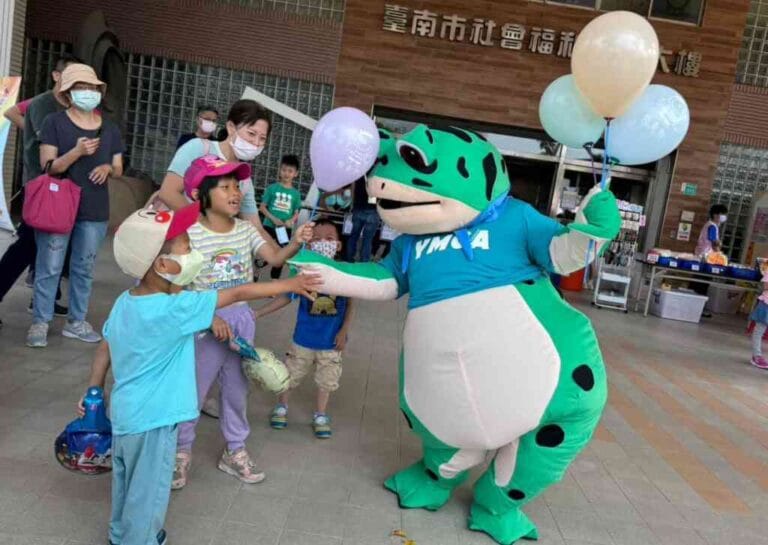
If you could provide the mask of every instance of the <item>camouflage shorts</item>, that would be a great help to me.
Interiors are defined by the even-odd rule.
[[[315,373],[315,381],[318,387],[322,390],[330,392],[337,390],[342,372],[342,365],[341,352],[334,350],[312,350],[298,345],[294,343],[287,355],[285,362],[290,374],[291,388],[297,387],[313,366],[316,366]]]

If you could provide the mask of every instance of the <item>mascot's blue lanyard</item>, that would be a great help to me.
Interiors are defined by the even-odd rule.
[[[454,231],[453,234],[459,242],[462,250],[467,260],[472,261],[474,258],[474,252],[471,246],[471,242],[469,230],[474,228],[482,224],[494,221],[497,219],[501,210],[508,200],[508,194],[502,194],[490,203],[486,209],[482,212],[470,223]],[[410,257],[415,241],[415,235],[403,235],[404,241],[401,267],[403,275],[407,272],[410,262]]]

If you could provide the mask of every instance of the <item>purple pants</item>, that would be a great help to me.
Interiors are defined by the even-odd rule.
[[[220,416],[220,427],[228,449],[232,451],[243,448],[250,431],[246,413],[249,384],[241,369],[241,358],[239,354],[230,349],[228,343],[218,341],[210,331],[196,338],[196,375],[198,395],[198,407],[201,408],[214,381],[218,378],[220,386],[219,408]],[[217,311],[216,315],[228,323],[234,334],[252,342],[255,335],[255,321],[253,313],[247,304],[237,304]],[[195,438],[195,429],[199,418],[179,425],[177,450],[190,452]]]

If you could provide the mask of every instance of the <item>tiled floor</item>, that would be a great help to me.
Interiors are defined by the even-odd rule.
[[[595,439],[562,480],[525,509],[540,528],[541,544],[691,545],[768,544],[768,374],[748,366],[748,343],[740,322],[715,320],[699,326],[580,306],[594,318],[609,368],[610,401]],[[214,467],[222,447],[216,421],[202,418],[189,486],[173,495],[166,527],[173,544],[334,545],[391,545],[390,532],[400,528],[418,545],[491,545],[490,539],[464,529],[471,491],[465,485],[441,512],[399,511],[394,497],[380,486],[384,477],[418,458],[419,446],[398,412],[396,363],[403,305],[362,303],[346,356],[341,391],[333,397],[334,437],[325,443],[313,439],[308,423],[313,405],[311,379],[292,400],[290,428],[279,432],[269,429],[266,418],[273,401],[256,389],[250,399],[251,436],[247,445],[269,477],[262,485],[243,486]],[[109,475],[89,478],[60,469],[52,455],[53,439],[73,416],[74,404],[85,386],[93,348],[60,337],[61,321],[55,322],[48,349],[32,351],[22,345],[30,318],[25,309],[31,292],[19,284],[0,307],[5,327],[0,333],[0,545],[104,545],[109,505]],[[91,320],[100,326],[116,294],[126,286],[106,247],[99,262]],[[258,325],[257,344],[282,351],[288,344],[295,311],[289,310]]]

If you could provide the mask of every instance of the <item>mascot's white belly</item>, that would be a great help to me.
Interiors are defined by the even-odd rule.
[[[407,318],[404,334],[404,394],[411,411],[430,432],[447,445],[460,448],[497,449],[538,426],[559,381],[560,358],[548,332],[540,323],[516,288],[510,285],[449,299],[411,310]]]

